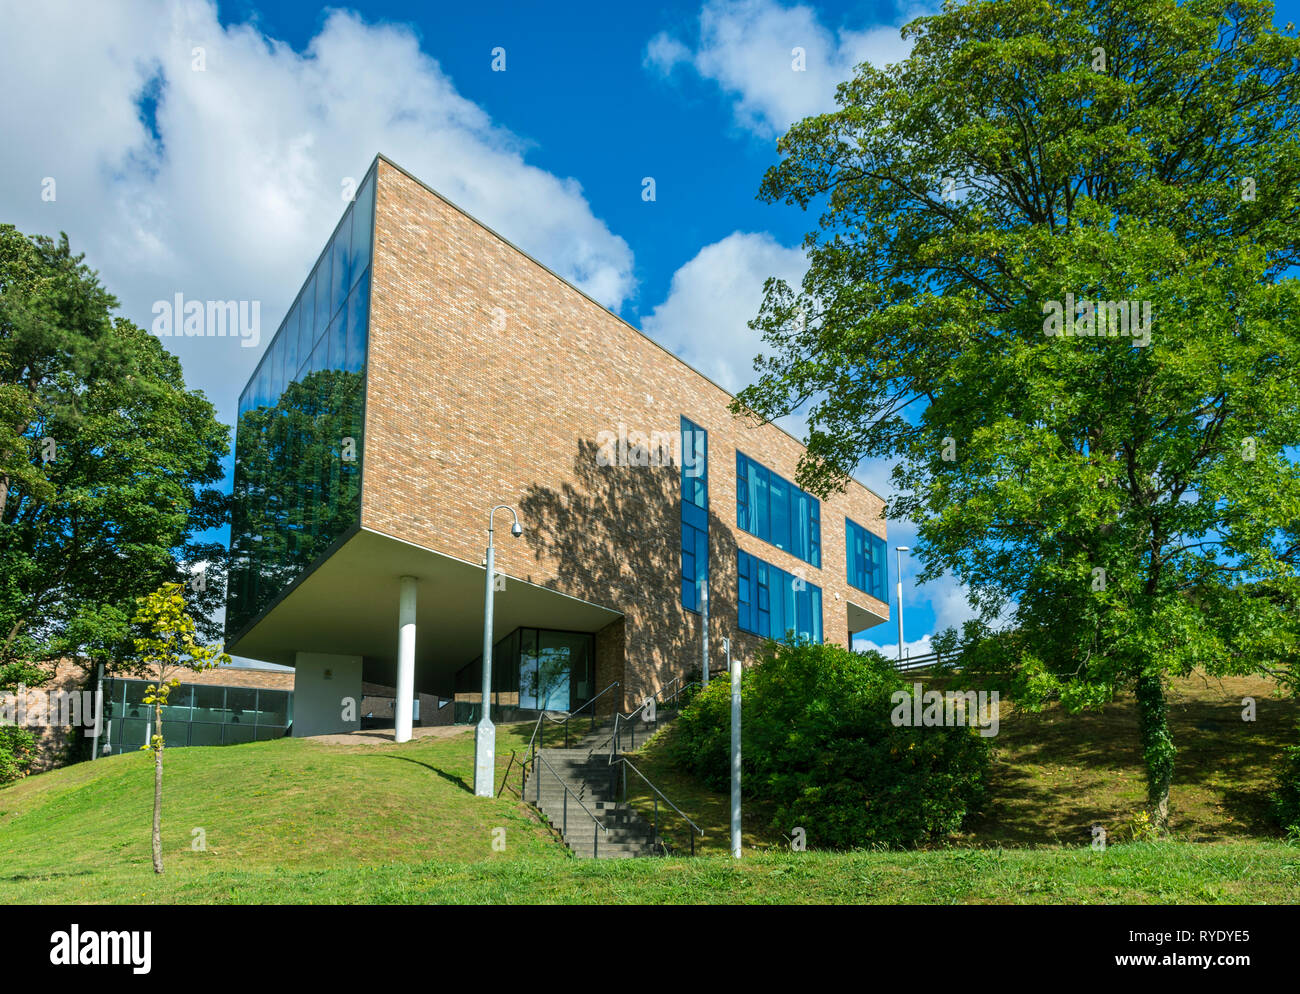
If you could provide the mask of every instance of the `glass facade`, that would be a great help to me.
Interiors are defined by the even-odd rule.
[[[244,743],[284,737],[292,723],[293,693],[286,690],[184,684],[171,690],[169,704],[163,707],[163,732],[166,748]],[[111,754],[135,751],[150,742],[154,728],[153,707],[142,702],[151,680],[108,679],[104,686],[107,725],[105,735]]]
[[[373,168],[361,185],[239,399],[235,454],[229,587],[227,594],[227,638],[239,633],[339,538],[356,527],[359,520],[366,349],[368,340],[375,173]]]
[[[737,525],[743,530],[819,568],[821,564],[820,547],[820,501],[738,450],[737,455]]]
[[[593,634],[520,627],[493,646],[491,718],[494,722],[515,720],[521,712],[543,710],[572,710],[586,703],[594,694],[595,643]],[[455,676],[454,721],[458,723],[478,721],[482,692],[482,659],[481,655],[461,669]]]
[[[708,490],[707,467],[707,432],[683,416],[680,422],[681,444],[681,604],[689,611],[700,611],[700,592],[707,589],[709,565],[708,552]]]
[[[778,640],[792,632],[796,637],[818,643],[822,642],[822,593],[820,588],[767,563],[748,553],[738,550],[738,627],[743,631]]]
[[[883,601],[887,599],[887,542],[846,517],[847,571],[847,581],[850,585]]]

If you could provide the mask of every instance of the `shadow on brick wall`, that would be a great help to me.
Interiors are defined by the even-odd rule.
[[[597,458],[599,447],[595,441],[579,440],[573,464],[575,482],[558,488],[531,486],[521,502],[521,512],[530,525],[526,536],[536,560],[556,560],[558,577],[544,585],[623,612],[625,629],[625,664],[621,697],[626,704],[654,692],[673,679],[701,669],[700,616],[681,606],[681,471],[675,466],[601,466]],[[710,659],[721,670],[720,637],[735,635],[736,601],[736,546],[730,530],[711,509],[709,514],[710,612]]]

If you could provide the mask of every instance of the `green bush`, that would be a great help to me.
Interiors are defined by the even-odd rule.
[[[809,844],[832,848],[915,845],[954,832],[984,800],[988,770],[987,742],[967,727],[898,727],[891,723],[892,693],[910,692],[890,662],[875,653],[857,653],[835,645],[772,644],[761,662],[746,669],[742,683],[742,768],[746,796],[775,804],[774,830],[788,836],[794,827],[803,827]],[[671,760],[719,791],[730,783],[730,682],[724,677],[710,684],[681,713],[668,746]]]
[[[1300,744],[1286,748],[1283,766],[1277,787],[1271,796],[1274,817],[1287,835],[1300,835]]]
[[[19,726],[0,726],[0,785],[17,780],[25,775],[34,750],[35,738],[32,732]]]

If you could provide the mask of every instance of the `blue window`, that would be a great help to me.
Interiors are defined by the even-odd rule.
[[[738,628],[767,638],[782,639],[792,632],[795,637],[818,643],[822,641],[822,593],[820,588],[807,582],[804,578],[792,575],[742,550],[737,550],[738,583]]]
[[[681,511],[682,529],[681,552],[681,603],[688,611],[700,611],[700,594],[707,590],[709,565],[708,552],[707,432],[683,416],[680,421],[681,437]]]
[[[348,292],[352,285],[351,258],[350,252],[353,211],[349,208],[335,233],[330,251],[332,272],[331,289],[331,321],[345,305]]]
[[[852,586],[881,600],[887,600],[887,542],[846,517],[847,571],[847,582]]]
[[[298,352],[298,335],[299,309],[296,303],[285,320],[284,326],[279,335],[284,339],[285,349],[285,373],[286,385],[297,380],[298,371],[300,364]]]
[[[738,451],[737,456],[737,525],[743,530],[820,568],[820,500]]]
[[[330,309],[330,258],[328,252],[320,260],[313,278],[315,295],[315,311],[313,333],[313,343],[317,343],[324,337],[329,325],[329,321],[332,316]]]
[[[350,270],[354,283],[370,264],[371,234],[374,200],[374,182],[368,178],[362,185],[357,194],[353,211],[355,219],[352,230]]]
[[[350,372],[360,372],[364,366],[367,346],[369,298],[369,271],[367,270],[349,296],[347,307],[347,319],[348,323],[346,364],[343,368]]]

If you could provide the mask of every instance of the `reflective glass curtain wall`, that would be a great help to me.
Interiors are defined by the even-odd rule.
[[[708,557],[708,490],[707,467],[707,432],[683,416],[680,420],[681,441],[681,604],[689,611],[698,612],[700,608],[700,592],[707,589],[709,564]]]
[[[744,454],[737,451],[737,525],[745,531],[820,568],[820,503],[818,499]]]
[[[785,638],[789,631],[797,637],[817,643],[822,642],[822,589],[738,549],[737,555],[738,575],[738,627],[743,631],[778,640]]]
[[[887,599],[887,542],[846,517],[847,566],[848,572],[847,581],[850,585],[883,601]]]
[[[236,441],[227,622],[227,637],[238,633],[311,565],[336,540],[355,526],[359,518],[365,371],[369,327],[371,258],[374,220],[375,172],[373,168],[360,186],[240,397]]]

